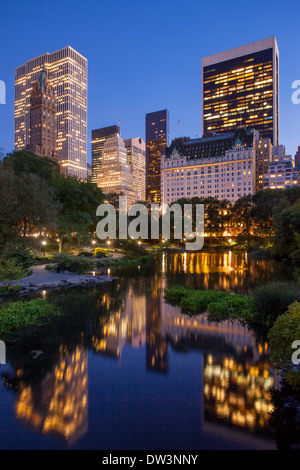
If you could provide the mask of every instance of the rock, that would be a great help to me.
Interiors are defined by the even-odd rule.
[[[78,277],[72,277],[74,278],[70,278],[66,281],[70,284],[73,285],[78,285],[82,284],[82,279]]]

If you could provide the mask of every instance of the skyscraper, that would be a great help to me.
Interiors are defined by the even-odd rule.
[[[155,202],[160,202],[161,164],[161,155],[164,154],[169,141],[169,113],[167,109],[146,114],[146,189],[146,199]]]
[[[273,145],[278,145],[279,139],[279,52],[275,36],[262,40],[202,58],[202,131],[204,136],[228,132],[244,126],[249,129],[254,129],[259,132],[261,138],[270,138]]]
[[[97,180],[97,184],[105,194],[114,193],[127,196],[127,203],[128,207],[136,201],[137,197],[136,193],[133,190],[133,178],[131,166],[127,162],[127,150],[123,140],[120,135],[116,135],[107,139],[104,144],[102,154],[102,162],[99,168]]]
[[[125,146],[127,150],[127,160],[129,165],[131,165],[133,177],[133,189],[137,194],[137,200],[145,201],[146,197],[146,144],[141,138],[137,137],[138,138],[128,139],[124,140]]]
[[[103,148],[105,141],[109,138],[120,134],[120,127],[115,125],[108,127],[92,130],[92,173],[91,182],[97,184],[97,179],[99,168],[102,162],[102,154]]]
[[[33,89],[30,100],[30,144],[25,148],[39,156],[45,156],[50,158],[57,159],[56,148],[56,99],[54,94],[53,87],[47,79],[47,72],[44,66],[38,80],[33,85]]]
[[[56,119],[57,141],[56,150],[61,168],[64,173],[85,180],[87,176],[87,59],[69,46],[52,53],[45,53],[28,61],[15,69],[15,150],[25,149],[30,142],[31,129],[30,124],[30,102],[34,85],[44,64],[47,70],[49,82],[52,84],[54,93],[56,97]]]

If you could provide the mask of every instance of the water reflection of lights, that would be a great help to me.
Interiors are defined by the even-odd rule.
[[[166,270],[166,253],[163,253],[162,258],[162,273],[164,274]]]
[[[183,256],[184,262],[183,267],[185,274],[187,270],[187,253],[184,253],[184,258]]]

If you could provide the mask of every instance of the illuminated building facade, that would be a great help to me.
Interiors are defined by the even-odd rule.
[[[254,128],[259,132],[261,137],[270,138],[273,145],[278,145],[279,139],[279,54],[276,39],[273,35],[273,37],[202,58],[202,130],[203,136],[217,134],[230,131],[242,126],[249,128]]]
[[[142,139],[137,137],[138,138],[128,139],[124,140],[125,146],[127,150],[128,164],[131,165],[133,177],[133,189],[137,194],[137,200],[145,201],[146,197],[146,144]]]
[[[39,77],[44,64],[46,68],[49,82],[53,85],[53,91],[56,97],[56,150],[62,173],[84,180],[87,178],[87,59],[69,46],[52,53],[46,53],[30,60],[15,69],[15,150],[21,150],[30,144],[31,129],[30,124],[30,113],[33,85]]]
[[[44,66],[38,80],[33,85],[33,90],[30,99],[30,144],[25,148],[28,150],[39,156],[45,156],[50,158],[57,159],[56,148],[56,99],[54,94],[53,87],[47,79],[47,72]]]
[[[296,168],[300,170],[300,146],[299,146],[295,155],[295,166],[298,167]]]
[[[293,159],[291,155],[279,155],[273,156],[273,161],[270,163],[268,172],[263,175],[264,189],[284,189],[295,186],[299,186],[299,171],[295,167]]]
[[[97,179],[99,168],[101,164],[102,160],[102,155],[103,147],[105,142],[108,138],[113,136],[120,135],[120,127],[115,125],[111,126],[94,130],[92,130],[92,171],[91,182],[97,184]]]
[[[128,206],[132,205],[137,199],[137,195],[133,190],[133,176],[131,167],[127,162],[127,151],[123,139],[118,135],[108,138],[104,143],[102,155],[102,163],[98,171],[97,184],[105,194],[114,193],[121,194],[127,197],[127,202]]]
[[[258,133],[251,133],[252,144],[249,143],[248,135],[246,131],[242,129],[242,133],[237,131],[233,145],[225,153],[218,156],[202,158],[195,158],[191,159],[186,156],[179,153],[174,146],[171,155],[162,157],[161,180],[161,186],[162,204],[170,204],[181,198],[188,198],[197,197],[201,198],[214,197],[218,199],[226,199],[233,203],[238,199],[243,196],[254,193],[255,181],[255,143]]]
[[[255,169],[256,175],[255,188],[255,192],[259,191],[264,189],[264,174],[268,173],[270,163],[272,160],[272,146],[270,138],[260,138],[256,141],[255,160]]]
[[[146,198],[152,202],[160,202],[160,187],[161,165],[161,155],[164,154],[168,145],[169,137],[169,114],[168,109],[146,114]]]

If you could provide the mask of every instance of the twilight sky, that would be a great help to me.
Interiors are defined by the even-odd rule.
[[[209,2],[198,0],[58,0],[39,1],[35,0],[11,0],[0,4],[0,80],[5,81],[7,89],[7,105],[0,105],[0,145],[6,152],[14,150],[14,68],[28,60],[45,52],[52,52],[69,45],[88,58],[88,162],[91,154],[91,130],[115,124],[121,121],[122,138],[141,137],[145,140],[145,113],[167,108],[170,113],[170,138],[182,136],[201,136],[201,57],[276,35],[280,56],[280,143],[285,144],[287,152],[294,155],[300,142],[300,106],[292,103],[292,82],[300,79],[299,1],[290,0],[285,7],[277,1],[264,0],[243,2],[230,0]]]

